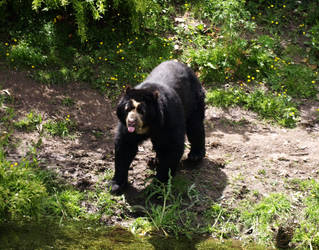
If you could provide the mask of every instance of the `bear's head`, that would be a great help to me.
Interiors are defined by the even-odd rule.
[[[136,89],[128,87],[126,90],[117,107],[117,115],[120,121],[126,126],[129,133],[143,134],[147,134],[151,126],[156,122],[158,115],[158,91],[154,91],[146,89]]]

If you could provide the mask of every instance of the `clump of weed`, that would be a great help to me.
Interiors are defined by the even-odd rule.
[[[290,215],[292,208],[291,203],[285,195],[275,193],[268,196],[255,205],[249,204],[241,211],[241,215],[240,219],[244,224],[247,229],[247,231],[251,230],[251,234],[255,239],[258,243],[262,243],[271,242],[273,238],[273,232],[270,228],[278,228],[281,223],[285,222]]]
[[[309,181],[307,186],[309,191],[308,190],[308,194],[304,200],[305,208],[301,214],[300,226],[297,228],[293,238],[294,243],[301,248],[305,247],[306,248],[315,249],[319,247],[319,227],[318,229],[319,219],[318,215],[319,213],[319,183],[314,181]]]
[[[228,209],[224,207],[220,204],[214,203],[216,204],[211,205],[209,209],[207,209],[204,216],[205,216],[207,223],[207,229],[214,237],[218,237],[220,239],[226,239],[230,238],[235,235],[238,235],[239,231],[239,230],[236,224],[239,215],[239,211],[235,210]]]
[[[21,130],[32,131],[36,130],[38,125],[39,126],[42,122],[42,116],[39,114],[35,114],[35,113],[31,111],[26,117],[14,123],[14,127]]]
[[[153,228],[158,231],[162,231],[166,235],[173,233],[177,237],[182,234],[188,236],[189,236],[191,232],[195,230],[194,224],[195,214],[190,210],[199,200],[198,193],[193,185],[188,186],[186,190],[184,186],[184,192],[177,191],[179,188],[172,183],[172,177],[170,176],[168,183],[164,184],[158,181],[154,180],[157,183],[153,183],[148,187],[145,207],[139,206],[135,206],[135,208],[144,211]]]
[[[66,137],[71,135],[71,133],[75,131],[76,126],[75,122],[70,119],[70,115],[66,115],[68,116],[64,119],[53,121],[49,121],[43,125],[44,129],[54,136]]]

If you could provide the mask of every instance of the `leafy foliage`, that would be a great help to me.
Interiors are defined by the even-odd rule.
[[[88,24],[90,20],[89,15],[95,20],[100,20],[108,14],[109,12],[118,11],[118,16],[123,15],[130,20],[131,26],[134,31],[138,31],[140,26],[141,20],[147,9],[152,8],[154,5],[153,1],[147,0],[140,1],[136,0],[118,0],[111,2],[104,0],[95,0],[91,1],[75,0],[70,1],[66,0],[60,0],[56,1],[48,0],[32,0],[32,8],[37,11],[45,11],[61,9],[67,9],[70,5],[74,14],[77,27],[78,34],[84,43],[87,38]]]
[[[277,122],[283,126],[288,127],[295,127],[298,120],[298,111],[295,106],[290,100],[290,98],[284,95],[277,95],[277,96],[258,90],[248,93],[241,88],[232,88],[225,90],[210,90],[207,94],[206,101],[207,103],[215,106],[226,107],[238,105],[254,111],[258,113],[261,117],[269,119],[273,119]]]

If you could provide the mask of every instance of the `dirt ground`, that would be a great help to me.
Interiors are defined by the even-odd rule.
[[[207,107],[206,114],[206,141],[207,155],[203,162],[194,168],[182,163],[177,175],[184,175],[190,181],[195,183],[198,190],[205,196],[220,202],[231,203],[241,199],[251,191],[258,191],[259,195],[263,196],[273,192],[281,192],[286,193],[290,191],[285,186],[287,181],[295,179],[319,179],[319,126],[316,111],[319,107],[319,102],[306,102],[301,108],[301,120],[297,128],[291,129],[285,129],[261,120],[254,113],[238,108],[233,108],[226,110],[213,107]],[[79,189],[91,189],[101,177],[105,171],[112,170],[114,166],[113,141],[114,132],[117,121],[114,104],[97,92],[84,84],[78,83],[69,84],[64,86],[54,86],[42,85],[28,78],[27,74],[0,69],[0,85],[9,91],[14,98],[14,105],[17,119],[25,116],[31,110],[42,115],[44,122],[53,118],[70,116],[78,125],[78,131],[74,139],[55,137],[45,135],[42,140],[42,145],[38,152],[41,166],[58,172],[61,177]],[[145,179],[153,172],[148,170],[147,163],[154,154],[151,149],[151,143],[147,142],[139,147],[139,152],[129,173],[131,186],[128,191],[134,203],[134,192],[141,192],[145,187]],[[17,132],[14,136],[18,147],[8,151],[9,159],[16,161],[25,155],[32,143],[37,141],[39,131],[33,132]],[[71,98],[75,104],[70,106],[61,105],[64,98]]]

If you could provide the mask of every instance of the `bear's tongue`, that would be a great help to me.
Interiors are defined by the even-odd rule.
[[[135,127],[129,126],[128,127],[128,131],[129,133],[133,133],[135,131]]]

